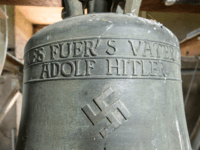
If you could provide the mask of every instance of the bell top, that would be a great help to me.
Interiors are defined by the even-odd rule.
[[[146,19],[129,14],[125,15],[112,13],[106,13],[104,14],[94,14],[82,15],[65,19],[57,23],[48,26],[44,28],[38,32],[34,35],[32,37],[28,42],[25,49],[25,52],[38,47],[42,45],[53,43],[66,40],[83,38],[94,37],[100,38],[103,37],[114,37],[123,38],[142,39],[151,40],[160,42],[167,43],[176,47],[179,48],[179,43],[177,37],[168,29],[158,22]]]

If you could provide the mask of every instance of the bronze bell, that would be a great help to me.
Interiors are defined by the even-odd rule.
[[[121,8],[115,3],[110,4],[109,1],[90,1],[87,6],[88,12],[93,14],[82,15],[82,3],[77,0],[72,1],[66,0],[64,3],[63,17],[69,17],[62,21],[49,26],[36,33],[29,41],[26,46],[25,51],[24,83],[23,90],[23,109],[17,146],[17,150],[191,150],[184,110],[180,68],[181,64],[179,43],[175,35],[168,29],[161,24],[150,20],[138,17],[132,14],[100,13],[94,13],[100,11],[104,12],[109,11],[116,12],[119,9],[126,11],[129,6],[119,1]]]

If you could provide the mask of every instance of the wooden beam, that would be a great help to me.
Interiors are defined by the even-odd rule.
[[[160,12],[166,12],[183,13],[188,13],[199,14],[200,12],[200,5],[196,5],[182,4],[177,4],[170,6],[166,6],[163,2],[163,0],[143,0],[142,2],[141,9],[139,10],[143,11]],[[1,0],[0,3],[0,4],[13,5],[20,5],[37,6],[56,7],[62,7],[62,5],[61,0]]]
[[[15,57],[8,53],[7,52],[6,59],[4,66],[4,70],[6,70],[16,74],[22,75],[23,73],[23,63],[22,63]]]
[[[54,7],[62,7],[62,0],[1,0],[0,3],[0,4],[11,5],[22,5],[35,6],[39,6]]]
[[[186,40],[186,41],[181,43],[180,45],[181,55],[184,56],[192,56],[200,54],[200,34],[190,39]]]
[[[28,15],[27,17],[21,12],[19,7],[22,7],[20,6],[15,6],[15,25],[14,23],[15,29],[15,54],[16,58],[20,60],[22,62],[24,62],[23,58],[24,56],[24,49],[27,42],[32,36],[33,34],[33,28],[32,23],[27,19]],[[24,14],[28,14],[27,12]],[[25,7],[27,6],[22,6]],[[34,11],[33,14],[35,13]],[[30,5],[29,7],[31,7]]]
[[[19,95],[20,97],[20,92],[18,91],[15,90],[17,89],[14,89],[9,96],[5,102],[0,112],[0,125],[6,115],[9,111],[13,105],[16,101],[18,97]]]
[[[0,32],[0,48],[1,46],[0,51],[0,76],[2,72],[4,67],[6,56],[6,51],[7,47],[6,42],[4,36],[5,35]]]
[[[8,17],[0,7],[0,18],[8,19]]]
[[[15,13],[17,14],[15,18],[15,22],[17,22],[16,19],[18,19],[20,21],[19,19],[27,20],[27,21],[33,24],[52,24],[54,23],[62,20],[61,16],[62,10],[64,8],[60,7],[49,7],[31,6],[15,6],[16,11]],[[17,27],[19,27],[22,26],[22,27],[26,26],[21,23],[21,25]],[[17,23],[20,24],[20,22]],[[17,26],[17,24],[15,25]]]
[[[33,25],[33,34],[34,34],[39,31],[45,27],[49,26],[47,25],[43,25],[35,24],[37,25]]]
[[[21,92],[17,99],[16,104],[16,135],[18,135],[19,131],[20,122],[21,118],[22,104],[22,95]]]
[[[33,30],[31,22],[29,21],[28,20],[20,11],[20,6],[18,9],[18,6],[15,6],[15,28],[16,32],[15,30],[16,33],[21,35],[24,39],[28,41],[32,36],[33,34]]]
[[[197,62],[197,60],[200,65],[200,60],[199,56],[194,57],[196,56],[182,56],[181,59],[181,69],[184,70],[194,70],[195,67]],[[199,64],[197,70],[200,70],[200,66]]]

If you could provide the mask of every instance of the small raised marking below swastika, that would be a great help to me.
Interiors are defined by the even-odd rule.
[[[130,113],[120,99],[117,98],[117,93],[113,92],[112,88],[108,88],[108,89],[104,91],[101,95],[94,99],[94,102],[100,110],[101,111],[97,114],[93,111],[89,104],[82,108],[83,111],[94,126],[96,126],[95,129],[97,131],[94,131],[98,133],[104,138],[105,138],[112,132],[121,125],[124,119],[127,120],[131,115]],[[107,121],[106,122],[104,121],[103,123],[102,119],[103,121],[106,117]]]

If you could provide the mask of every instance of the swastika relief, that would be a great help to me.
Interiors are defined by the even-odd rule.
[[[123,121],[128,119],[131,115],[127,108],[126,107],[123,103],[118,97],[117,92],[115,92],[111,89],[113,88],[108,88],[99,96],[94,99],[94,103],[96,104],[100,111],[97,115],[90,106],[88,103],[85,107],[82,108],[82,109],[85,114],[94,126],[94,130],[92,131],[97,132],[94,134],[99,134],[103,137],[101,138],[105,138],[111,133],[115,130],[121,125],[122,125]],[[106,118],[106,122],[105,120]]]

